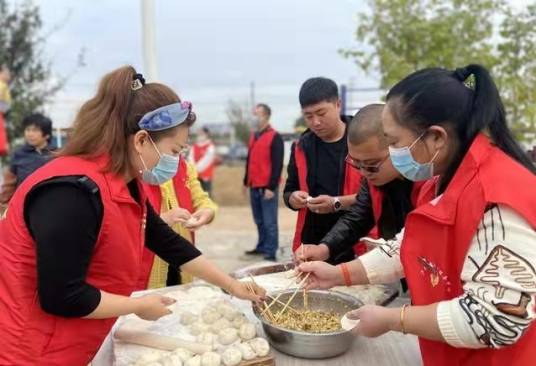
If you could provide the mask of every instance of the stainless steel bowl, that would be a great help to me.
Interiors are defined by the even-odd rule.
[[[292,356],[310,359],[318,359],[334,357],[344,353],[351,347],[354,337],[349,331],[341,330],[335,332],[325,333],[311,333],[286,329],[274,325],[267,321],[260,314],[260,310],[254,306],[253,310],[255,314],[260,320],[269,341],[275,349]],[[355,297],[336,291],[312,290],[308,292],[308,305],[310,310],[317,310],[332,311],[338,314],[342,317],[348,311],[358,308],[364,304]],[[295,310],[303,309],[303,291],[299,291],[290,304]],[[294,290],[288,290],[271,293],[270,296],[276,296],[283,292],[280,299],[283,303],[287,302],[294,292]],[[277,313],[284,305],[275,304],[270,308],[273,313]]]

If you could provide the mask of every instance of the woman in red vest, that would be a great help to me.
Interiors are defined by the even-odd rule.
[[[74,122],[74,130],[68,144],[59,157],[35,172],[20,185],[9,204],[6,218],[0,221],[0,334],[1,343],[0,365],[46,365],[85,366],[90,362],[118,316],[132,314],[147,320],[155,320],[169,313],[170,299],[157,295],[129,298],[139,281],[143,248],[147,247],[174,266],[226,289],[237,297],[258,300],[260,296],[249,293],[244,285],[231,278],[202,256],[200,252],[173,231],[159,216],[148,202],[141,183],[158,184],[168,180],[176,174],[180,154],[186,143],[190,124],[196,119],[191,111],[170,88],[158,83],[145,84],[144,78],[128,65],[114,71],[104,77],[95,96],[82,106]],[[264,290],[255,288],[260,295]]]
[[[536,326],[532,323],[535,317],[536,273],[536,169],[515,141],[506,124],[504,109],[495,84],[485,68],[479,65],[470,65],[454,71],[436,68],[422,70],[408,76],[390,90],[382,119],[393,165],[408,179],[416,181],[431,179],[421,189],[417,208],[407,216],[405,228],[399,239],[388,243],[355,261],[335,268],[320,262],[302,264],[300,270],[312,273],[310,287],[330,287],[336,283],[370,283],[384,282],[406,275],[413,303],[398,309],[375,306],[365,306],[353,312],[352,317],[360,320],[354,331],[362,335],[374,337],[391,330],[418,335],[424,365],[533,365],[536,358]]]

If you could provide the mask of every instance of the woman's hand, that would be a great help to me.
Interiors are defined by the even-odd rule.
[[[156,320],[164,316],[171,314],[171,311],[166,307],[173,304],[177,301],[171,298],[159,295],[147,295],[136,299],[138,302],[138,309],[135,313],[137,316],[145,320]]]
[[[199,210],[192,214],[190,220],[184,223],[184,227],[189,230],[194,231],[205,225],[209,223],[213,220],[215,213],[213,209],[208,208],[204,208]]]
[[[229,288],[229,293],[234,296],[241,299],[248,300],[258,303],[265,299],[266,294],[266,290],[252,282],[242,282],[234,279]],[[251,292],[250,288],[254,290],[254,292]]]
[[[300,264],[297,271],[304,273],[310,273],[306,286],[307,289],[328,289],[338,285],[342,285],[343,281],[341,272],[339,268],[324,262],[318,261],[308,262]]]
[[[400,308],[389,308],[373,305],[365,305],[358,309],[348,313],[347,318],[355,320],[360,320],[356,327],[351,330],[354,335],[362,335],[368,337],[376,337],[392,330],[396,330],[400,320]]]
[[[180,208],[175,208],[161,214],[161,219],[165,222],[170,226],[172,226],[178,223],[183,223],[189,220],[192,216],[186,209]]]

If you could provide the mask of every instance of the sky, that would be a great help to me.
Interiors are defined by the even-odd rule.
[[[353,62],[340,56],[338,49],[355,47],[356,13],[367,9],[364,0],[272,0],[268,1],[250,0],[155,0],[156,45],[159,80],[173,88],[182,99],[192,101],[199,119],[198,125],[227,122],[226,110],[231,100],[246,106],[249,100],[251,83],[255,82],[255,101],[269,104],[273,111],[272,121],[275,127],[283,131],[290,131],[296,118],[300,115],[298,96],[300,86],[308,77],[325,76],[333,79],[339,84],[348,84],[355,87],[374,88],[378,85],[378,75],[364,75]],[[141,14],[141,0],[34,0],[41,8],[45,33],[56,27],[43,46],[46,55],[52,63],[53,74],[57,77],[70,75],[67,83],[46,109],[58,127],[69,126],[82,102],[94,94],[99,79],[106,73],[125,64],[131,64],[143,73]],[[351,104],[355,107],[378,100],[383,93],[377,91],[354,94]],[[85,66],[77,68],[78,56],[83,49]],[[522,6],[527,0],[510,0],[517,6]],[[11,3],[19,3],[23,0],[12,0]]]

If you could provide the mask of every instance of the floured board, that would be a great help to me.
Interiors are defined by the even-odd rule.
[[[209,303],[220,300],[227,300],[251,322],[255,324],[257,337],[262,337],[263,333],[261,325],[253,314],[250,302],[230,297],[215,287],[198,283],[147,291],[139,294],[156,293],[174,298],[178,301],[169,307],[173,313],[154,322],[143,320],[134,315],[120,317],[116,329],[123,327],[137,331],[154,338],[154,335],[171,337],[175,337],[185,341],[196,342],[196,337],[189,332],[188,328],[180,323],[181,315],[187,311],[199,315],[204,307]],[[159,357],[166,357],[172,352],[130,343],[126,343],[114,338],[113,343],[114,366],[129,366],[135,364],[143,355],[159,353]],[[252,366],[275,365],[273,354],[263,357],[259,357],[250,361],[243,360],[239,365],[246,366]],[[214,351],[220,354],[226,346],[219,344]],[[233,345],[241,342],[239,338]]]
[[[243,361],[238,365],[241,366],[274,366],[275,364],[275,359],[273,355],[269,355],[265,357],[260,357],[253,360],[247,361]]]

